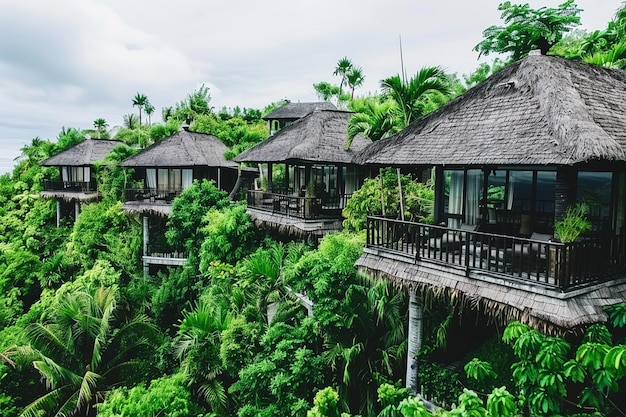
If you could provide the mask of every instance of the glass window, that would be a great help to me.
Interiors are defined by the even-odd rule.
[[[589,217],[593,224],[595,230],[602,230],[606,228],[610,228],[610,213],[612,190],[612,172],[578,172],[577,201],[586,202],[590,207]]]
[[[460,170],[444,170],[443,176],[445,185],[444,212],[447,223],[449,227],[460,227],[462,217],[464,184],[464,171]]]
[[[481,210],[482,206],[484,183],[484,175],[482,170],[478,169],[467,170],[467,183],[465,215],[465,223],[470,224],[476,224],[480,223],[483,210]]]
[[[506,208],[513,211],[526,213],[530,213],[532,209],[532,185],[533,173],[530,171],[510,171],[509,176],[509,181],[507,197],[507,204]]]
[[[489,174],[488,180],[487,191],[487,204],[489,208],[501,209],[504,208],[505,195],[506,189],[506,182],[507,170],[491,170]]]
[[[535,194],[535,207],[534,220],[536,231],[543,232],[551,231],[554,223],[554,202],[556,190],[556,171],[538,171],[537,176]]]

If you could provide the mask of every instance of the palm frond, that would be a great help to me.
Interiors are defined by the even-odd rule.
[[[49,325],[51,324],[45,325],[41,323],[31,323],[26,329],[27,336],[32,342],[37,350],[48,352],[48,356],[61,357],[73,357],[74,355],[73,343],[69,344],[65,341],[72,342],[72,340],[62,333],[63,329],[59,326]]]
[[[211,380],[201,385],[199,392],[205,400],[210,406],[213,411],[218,413],[226,411],[227,406],[228,402],[228,398],[224,386],[222,382],[216,379],[211,379]]]
[[[30,403],[23,408],[20,414],[20,417],[40,417],[44,415],[54,415],[61,416],[60,412],[62,407],[58,408],[60,403],[67,403],[67,400],[63,401],[63,398],[69,389],[70,393],[73,388],[70,386],[63,386],[49,392]]]
[[[41,359],[32,362],[33,367],[38,370],[40,374],[46,382],[46,388],[50,390],[55,389],[60,386],[67,385],[72,385],[79,386],[82,377],[71,370],[59,365],[53,360],[42,355]]]
[[[84,375],[80,386],[79,393],[77,401],[77,408],[87,407],[91,402],[95,393],[98,382],[101,378],[101,376],[91,371],[86,371]]]

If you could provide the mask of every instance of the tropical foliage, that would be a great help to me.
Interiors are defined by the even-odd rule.
[[[483,32],[484,40],[477,44],[473,49],[483,56],[492,53],[510,53],[513,62],[527,55],[532,49],[540,49],[542,54],[547,54],[553,46],[561,40],[564,34],[580,23],[580,9],[574,4],[574,0],[567,0],[556,8],[542,7],[538,9],[532,9],[527,3],[522,5],[513,4],[509,1],[501,3],[497,8],[502,12],[501,17],[507,26],[491,26]]]
[[[158,342],[158,330],[148,322],[147,317],[140,316],[128,318],[118,316],[118,286],[91,288],[69,285],[58,289],[54,300],[44,314],[45,319],[29,325],[25,330],[29,345],[11,347],[5,351],[6,357],[20,366],[30,365],[37,369],[46,385],[47,392],[23,408],[21,416],[38,416],[42,413],[49,415],[93,415],[93,405],[101,400],[107,391],[121,382],[133,382],[132,378],[145,373],[149,362],[149,348]]]
[[[40,197],[44,181],[58,179],[58,169],[40,167],[39,162],[85,139],[88,133],[106,137],[107,122],[98,118],[89,132],[64,127],[55,142],[36,138],[26,145],[11,174],[0,175],[0,415],[9,417],[50,415],[225,416],[460,416],[577,415],[617,415],[623,410],[626,367],[624,336],[626,305],[620,304],[607,309],[608,322],[589,326],[580,337],[545,335],[521,323],[510,323],[503,332],[481,321],[482,341],[467,309],[451,306],[432,298],[424,308],[425,345],[419,353],[419,378],[424,394],[446,408],[436,410],[432,403],[402,387],[406,363],[407,295],[384,282],[357,275],[354,265],[364,246],[362,231],[367,215],[382,215],[428,222],[432,211],[433,192],[428,181],[421,185],[412,180],[425,172],[408,174],[386,169],[356,192],[344,211],[346,232],[327,235],[314,245],[302,242],[280,242],[260,235],[240,203],[234,204],[210,181],[197,181],[174,201],[170,218],[153,224],[164,233],[163,242],[188,254],[187,264],[144,275],[141,260],[141,218],[122,209],[123,189],[130,184],[131,173],[117,167],[117,162],[135,153],[134,145],[144,146],[175,133],[185,121],[194,130],[216,135],[229,147],[231,156],[268,136],[267,127],[260,117],[284,102],[272,103],[262,110],[233,108],[213,111],[208,87],[203,86],[174,105],[162,108],[163,123],[152,122],[153,108],[145,95],[138,93],[131,102],[140,112],[127,115],[116,137],[129,145],[116,148],[94,169],[102,200],[82,205],[78,215],[63,215],[57,228],[54,202]],[[426,67],[408,81],[399,76],[385,78],[383,94],[365,98],[357,95],[364,72],[345,57],[334,68],[340,84],[318,83],[315,91],[355,111],[349,134],[363,134],[377,141],[433,110],[462,89],[461,81],[437,67]],[[605,30],[588,33],[567,31],[576,25],[578,10],[570,1],[554,10],[502,4],[508,26],[501,33],[518,46],[508,52],[492,39],[478,51],[520,54],[540,44],[514,38],[523,32],[558,42],[550,52],[620,67],[625,62],[621,44],[626,26],[623,7]],[[463,78],[468,88],[503,66],[497,59]],[[527,27],[543,21],[547,27]]]
[[[347,230],[360,231],[365,229],[367,216],[383,216],[400,218],[409,221],[432,222],[434,197],[434,190],[432,182],[421,183],[416,181],[409,175],[402,175],[398,172],[387,168],[382,170],[378,177],[365,180],[361,188],[355,192],[343,210],[344,226]]]

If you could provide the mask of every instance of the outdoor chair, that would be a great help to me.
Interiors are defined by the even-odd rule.
[[[430,237],[427,242],[428,247],[435,250],[448,251],[460,251],[466,241],[467,232],[475,231],[478,229],[478,225],[474,224],[467,224],[463,223],[459,229],[451,229],[446,231],[440,236]]]

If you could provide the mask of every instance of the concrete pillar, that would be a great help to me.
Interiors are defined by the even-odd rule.
[[[77,220],[80,213],[80,203],[79,201],[75,201],[75,220]]]
[[[411,389],[414,393],[418,393],[418,362],[417,353],[422,345],[422,330],[423,308],[423,301],[421,295],[418,295],[416,290],[412,288],[409,291],[409,312],[408,335],[407,365],[406,372],[406,387]]]
[[[149,233],[149,217],[147,216],[143,216],[143,256],[147,256],[148,255]]]
[[[142,219],[143,221],[143,245],[142,249],[143,253],[143,257],[148,255],[149,235],[149,217],[144,215]],[[143,273],[146,278],[149,274],[149,264],[143,259]]]
[[[56,199],[56,224],[57,228],[60,227],[61,211],[61,201],[58,199]]]

